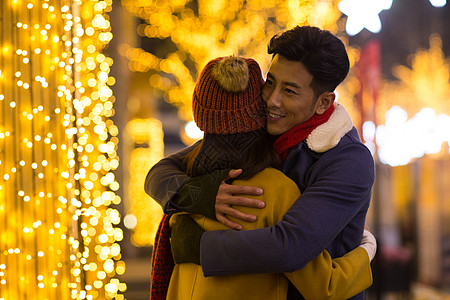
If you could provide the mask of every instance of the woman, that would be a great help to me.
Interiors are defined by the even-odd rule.
[[[259,216],[256,222],[243,224],[243,230],[260,228],[270,226],[281,220],[284,214],[300,194],[297,185],[277,169],[280,163],[278,157],[273,151],[264,127],[265,123],[264,105],[260,97],[261,88],[264,83],[259,65],[253,59],[234,57],[212,59],[204,68],[196,84],[193,97],[193,112],[196,125],[205,132],[203,140],[185,156],[183,163],[190,177],[241,168],[244,172],[233,184],[261,187],[265,192],[257,199],[265,202],[266,206],[263,210],[242,207],[242,212]],[[289,281],[295,286],[306,299],[346,299],[369,287],[371,283],[370,261],[373,257],[373,245],[363,245],[370,250],[359,247],[350,252],[346,256],[332,260],[326,250],[302,269],[292,273],[278,274],[242,274],[230,276],[205,277],[200,266],[192,263],[177,263],[174,268],[168,290],[167,299],[287,299]],[[225,226],[213,219],[214,215],[206,212],[212,219],[199,214],[177,214],[171,218],[171,225],[175,224],[174,231],[184,230],[192,219],[204,230],[226,230]],[[201,190],[198,194],[216,191],[217,187],[211,187],[211,191]],[[173,246],[172,251],[184,251]]]

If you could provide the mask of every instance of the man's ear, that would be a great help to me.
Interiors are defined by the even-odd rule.
[[[315,113],[319,115],[323,114],[333,103],[335,99],[336,96],[334,92],[323,92],[318,98],[315,105]]]

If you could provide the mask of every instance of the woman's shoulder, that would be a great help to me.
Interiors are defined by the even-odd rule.
[[[290,180],[286,175],[279,170],[271,167],[267,167],[269,168],[266,168],[254,176],[253,178],[267,177],[270,176],[280,177],[280,179],[285,179]]]
[[[253,209],[249,208],[241,208],[244,212],[258,215],[258,219],[264,227],[272,225],[281,220],[283,216],[297,199],[300,195],[300,191],[295,182],[278,170],[271,168],[267,168],[247,180],[234,181],[232,184],[258,187],[263,189],[263,194],[258,196],[251,196],[251,197],[265,202],[266,205],[264,210]]]

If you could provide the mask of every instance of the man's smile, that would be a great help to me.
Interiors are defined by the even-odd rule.
[[[270,120],[273,120],[280,119],[284,117],[285,117],[285,116],[281,114],[271,113],[273,112],[268,112],[268,116]]]

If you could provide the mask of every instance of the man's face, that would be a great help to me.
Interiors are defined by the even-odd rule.
[[[272,135],[281,135],[296,126],[303,123],[311,118],[315,113],[316,107],[316,103],[313,89],[310,86],[313,77],[301,62],[291,61],[277,54],[273,59],[268,72],[266,81],[262,89],[262,97],[267,106],[267,131]]]

